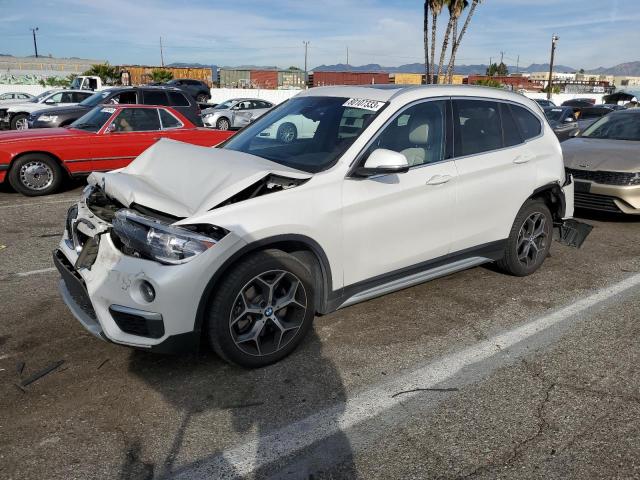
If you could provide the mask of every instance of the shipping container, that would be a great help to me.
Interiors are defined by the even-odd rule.
[[[467,76],[463,75],[454,74],[452,77],[452,84],[457,85],[462,85]]]
[[[319,72],[314,72],[313,79],[313,86],[346,85],[389,84],[389,74],[382,72],[329,72],[321,71]]]
[[[287,71],[282,71],[278,72],[278,88],[285,89],[300,89],[304,88],[306,84],[305,79],[305,74],[303,71],[289,70]]]
[[[188,68],[166,67],[131,65],[125,65],[118,67],[121,72],[129,72],[130,85],[141,85],[153,82],[152,75],[152,70],[164,70],[172,73],[174,79],[183,78],[204,81],[210,88],[213,84],[213,72],[211,68]]]
[[[249,88],[251,85],[251,70],[220,69],[219,76],[219,86],[222,88]]]
[[[423,82],[423,74],[415,73],[396,73],[394,76],[394,83],[397,85],[421,85]]]
[[[250,73],[251,88],[268,89],[277,89],[278,85],[278,70],[252,70]]]

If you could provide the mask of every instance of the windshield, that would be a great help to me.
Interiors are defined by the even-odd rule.
[[[545,115],[549,122],[558,122],[560,119],[562,115],[563,110],[561,109],[545,109]]]
[[[623,140],[640,141],[640,114],[634,113],[628,113],[612,113],[603,117],[585,130],[582,134],[581,137],[618,140]]]
[[[104,90],[90,96],[81,102],[79,105],[93,107],[103,102],[107,97],[113,92],[109,90]]]
[[[69,126],[72,128],[94,132],[98,132],[110,118],[116,109],[112,107],[98,107],[93,109],[75,121]]]
[[[329,97],[314,97],[310,96],[291,99],[263,116],[227,141],[222,148],[238,151],[258,156],[289,167],[312,173],[320,172],[332,166],[344,151],[354,142],[386,104],[382,102],[365,100]],[[358,108],[364,105],[368,108]]]
[[[229,100],[227,101],[217,105],[214,107],[213,108],[217,110],[220,109],[228,109],[232,107],[236,102],[235,100]]]
[[[30,99],[29,102],[37,103],[41,103],[44,99],[52,93],[53,93],[53,90],[49,90],[40,94],[35,97]]]

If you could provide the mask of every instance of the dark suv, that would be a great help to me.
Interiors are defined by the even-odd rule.
[[[165,83],[167,85],[176,87],[188,93],[199,103],[206,103],[211,97],[210,88],[205,82],[197,80],[187,79],[174,79]]]
[[[110,88],[97,92],[77,105],[73,106],[57,108],[50,108],[33,112],[28,119],[28,128],[47,128],[67,126],[82,116],[96,106],[102,104],[138,104],[171,106],[185,116],[197,126],[203,126],[200,114],[200,108],[191,96],[177,88],[166,86],[145,86],[141,87],[118,87]]]

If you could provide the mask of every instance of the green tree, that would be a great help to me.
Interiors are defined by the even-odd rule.
[[[505,76],[509,74],[508,69],[506,65],[502,62],[500,64],[494,63],[491,64],[486,70],[486,75],[491,76]]]
[[[151,71],[151,78],[153,82],[160,83],[164,83],[173,79],[173,73],[168,70],[158,68]]]
[[[119,71],[117,67],[109,65],[108,61],[107,63],[103,64],[95,64],[89,69],[82,74],[88,76],[97,76],[101,79],[102,83],[108,85],[116,83],[119,79]]]

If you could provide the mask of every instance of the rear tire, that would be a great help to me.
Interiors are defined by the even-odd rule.
[[[526,276],[535,272],[543,263],[549,252],[552,239],[553,218],[549,209],[542,200],[526,200],[518,213],[511,229],[505,250],[504,257],[496,262],[498,267],[506,273],[516,276]]]
[[[210,344],[216,353],[226,361],[247,368],[259,368],[278,361],[290,354],[300,343],[311,328],[315,312],[313,279],[310,269],[298,258],[278,250],[266,250],[251,255],[236,265],[216,287],[216,291],[207,308],[207,331]]]
[[[13,130],[24,130],[28,128],[28,122],[27,124],[28,115],[23,113],[17,114],[13,116],[10,122],[10,128]]]
[[[292,122],[287,122],[279,126],[277,133],[277,139],[286,144],[294,142],[297,138],[297,134],[298,134],[296,126]]]
[[[52,158],[42,154],[33,153],[24,155],[14,162],[9,170],[8,179],[11,186],[20,193],[27,196],[40,196],[55,193],[60,187],[64,178],[64,174],[63,170],[57,162]]]
[[[230,123],[228,119],[224,117],[217,119],[216,126],[218,130],[226,131],[230,129]]]

